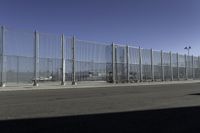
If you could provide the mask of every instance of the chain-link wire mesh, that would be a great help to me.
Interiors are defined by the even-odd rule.
[[[138,82],[140,77],[139,72],[140,74],[139,61],[139,48],[129,47],[129,59],[130,57],[129,62],[129,66],[130,64],[129,69],[130,67],[129,74],[129,78],[130,82]]]
[[[194,57],[194,67],[193,65],[194,73],[194,79],[199,79],[200,77],[200,58],[198,57]]]
[[[143,81],[147,81],[152,80],[151,65],[151,50],[147,49],[141,49],[141,53],[142,63],[142,73],[143,79],[142,77]]]
[[[187,56],[186,58],[187,60],[187,64],[186,62],[187,68],[187,74],[189,79],[192,79],[193,77],[193,60],[192,62],[193,58],[192,60],[193,57],[191,56]]]
[[[163,53],[163,62],[164,76],[164,80],[171,80],[171,73],[172,75],[171,71],[170,60],[170,53],[164,52]]]
[[[117,44],[113,45],[109,44],[79,40],[71,37],[65,37],[64,45],[65,75],[65,81],[72,81],[75,74],[75,81],[102,81],[113,82],[115,77],[116,82],[128,82],[128,78],[130,82],[138,82],[140,78],[144,81],[154,80],[156,81],[163,80],[174,80],[192,78],[196,79],[200,78],[200,58],[195,56],[189,56],[172,53],[157,51],[152,51],[149,49],[141,49],[134,47],[129,47]],[[37,75],[35,74],[38,70],[38,75],[37,80],[41,82],[51,81],[61,81],[63,69],[62,66],[62,44],[61,35],[55,35],[42,33],[38,33],[38,38],[36,37],[36,32],[28,32],[1,28],[0,33],[0,71],[1,75],[0,78],[1,82],[31,83]],[[37,62],[36,58],[39,58],[38,68],[36,62]],[[36,56],[36,51],[39,52],[39,57]],[[38,40],[38,50],[36,44],[37,38]],[[74,69],[76,73],[72,73]],[[74,53],[74,59],[72,58]]]
[[[177,63],[178,59],[178,54],[172,53],[172,64],[173,78],[174,80],[178,80],[178,61]]]
[[[162,79],[162,75],[161,60],[161,52],[159,51],[153,51],[153,61],[154,65],[153,63],[154,67],[154,79],[157,80],[161,80]]]
[[[61,37],[56,35],[47,34],[43,33],[40,33],[39,36],[39,81],[43,82],[48,81],[60,81],[61,79]]]
[[[106,81],[106,75],[107,61],[107,56],[106,49],[107,45],[100,43],[86,41],[80,40],[76,40],[75,45],[75,64],[76,80],[79,81],[97,81],[99,80]]]
[[[185,79],[186,77],[186,68],[185,55],[180,55],[179,53],[178,57],[179,55],[178,59],[179,69],[179,78],[181,79]]]
[[[6,75],[7,73],[7,82],[24,83],[32,83],[33,75],[33,69],[34,71],[33,64],[33,58],[29,57],[17,56],[6,56],[6,61],[7,71]]]
[[[126,82],[127,80],[127,58],[126,54],[127,54],[126,48],[125,46],[121,46],[117,45],[115,50],[116,52],[115,51],[116,55],[116,81],[119,82]]]
[[[115,46],[113,45],[107,45],[105,46],[106,50],[106,81],[110,83],[114,82],[115,79],[112,78],[114,77],[116,72],[114,71],[116,67],[115,62],[114,56],[115,58],[114,54],[115,56]]]
[[[25,83],[31,83],[34,76],[34,71],[33,67],[34,59],[34,40],[33,42],[34,34],[31,32],[19,31],[10,29],[6,29],[5,32],[4,50],[6,71],[6,82],[15,82],[20,83],[18,82]]]

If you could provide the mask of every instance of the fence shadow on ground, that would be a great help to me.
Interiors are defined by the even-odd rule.
[[[194,132],[199,132],[200,130],[199,121],[200,123],[200,107],[187,107],[183,108],[178,108],[166,109],[154,110],[138,111],[115,113],[97,114],[91,115],[69,116],[60,117],[44,118],[28,119],[14,120],[10,120],[0,121],[0,132],[3,133],[11,132],[14,133],[51,133],[49,132],[58,133],[64,133],[62,132],[69,133],[74,132],[93,133],[103,133],[107,132],[112,133],[119,132],[123,133],[128,132],[143,132],[147,133],[151,132],[168,133],[181,133],[185,132],[189,133]]]

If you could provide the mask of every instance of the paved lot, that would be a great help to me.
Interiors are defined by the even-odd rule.
[[[89,114],[93,114],[115,112],[121,112],[141,110],[160,109],[172,108],[177,107],[183,107],[200,106],[200,83],[189,83],[185,84],[174,84],[162,85],[140,86],[121,86],[94,88],[73,88],[49,90],[34,90],[12,91],[0,91],[0,120],[13,119],[27,118],[50,117],[67,116],[72,115]]]

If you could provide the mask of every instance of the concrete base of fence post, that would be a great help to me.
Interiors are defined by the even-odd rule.
[[[35,79],[33,82],[33,86],[39,86],[39,85]]]
[[[5,87],[6,85],[6,83],[2,82],[0,83],[0,87]]]
[[[73,81],[72,84],[73,85],[77,85],[77,82]]]
[[[61,84],[63,86],[67,85],[66,84],[66,83],[62,81]]]

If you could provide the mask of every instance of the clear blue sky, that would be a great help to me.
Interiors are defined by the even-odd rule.
[[[0,0],[0,24],[10,27],[21,29],[32,30],[36,29],[41,32],[60,34],[63,33],[68,36],[75,35],[80,39],[102,42],[114,42],[124,44],[128,43],[131,45],[141,46],[144,48],[152,48],[158,50],[170,51],[183,53],[187,52],[183,49],[187,44],[192,46],[191,54],[199,55],[200,47],[200,0]]]

